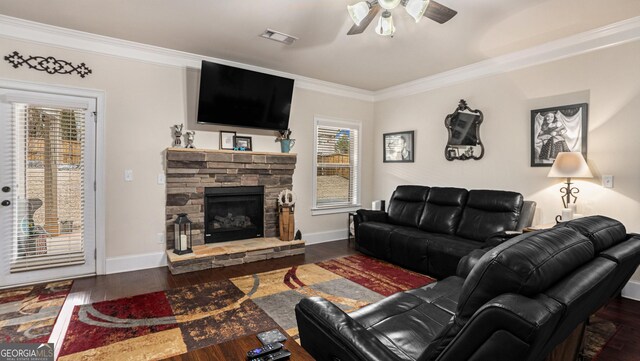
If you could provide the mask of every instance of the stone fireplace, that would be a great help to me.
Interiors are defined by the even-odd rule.
[[[219,192],[211,189],[219,189],[222,194],[246,187],[254,190],[259,188],[263,190],[262,219],[263,228],[260,235],[247,236],[247,238],[258,237],[278,237],[277,196],[283,189],[292,189],[292,177],[295,169],[296,155],[287,153],[249,152],[175,148],[167,148],[166,153],[166,231],[167,249],[174,249],[173,223],[178,213],[186,213],[192,222],[193,246],[204,245],[206,234],[216,234],[208,232],[205,217],[205,209],[213,205],[207,203],[206,194]],[[227,225],[242,224],[242,220],[234,212],[218,213],[218,221]],[[254,225],[261,222],[250,220]],[[228,216],[232,219],[223,219]],[[210,225],[215,228],[215,223]]]

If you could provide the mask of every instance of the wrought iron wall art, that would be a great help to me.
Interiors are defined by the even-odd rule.
[[[78,74],[82,79],[93,72],[84,62],[78,65],[75,65],[69,61],[57,59],[51,56],[46,57],[44,56],[29,56],[25,57],[14,50],[12,53],[3,58],[16,69],[26,64],[31,69],[33,69],[46,72],[50,74]]]

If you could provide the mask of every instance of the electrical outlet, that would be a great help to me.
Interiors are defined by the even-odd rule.
[[[164,173],[159,173],[157,177],[157,184],[160,185],[164,185],[166,182],[166,178]]]
[[[165,237],[164,233],[157,233],[157,243],[162,244],[166,243],[165,242]]]
[[[129,169],[128,169],[124,171],[124,179],[126,182],[130,182],[133,181],[134,177],[133,176],[133,170]]]
[[[614,184],[614,179],[613,175],[603,175],[602,178],[602,186],[606,188],[613,188]]]

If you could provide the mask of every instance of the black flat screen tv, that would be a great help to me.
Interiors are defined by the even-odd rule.
[[[197,122],[204,124],[215,124],[275,130],[283,130],[288,128],[294,81],[290,79],[214,63],[203,61],[201,70],[200,87],[198,107]]]

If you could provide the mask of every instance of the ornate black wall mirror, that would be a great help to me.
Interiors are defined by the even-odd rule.
[[[445,150],[445,156],[447,160],[451,161],[456,159],[461,160],[473,159],[477,160],[482,158],[484,154],[484,147],[480,139],[480,126],[483,121],[483,113],[479,110],[469,108],[465,100],[461,99],[457,108],[452,114],[447,115],[445,121],[445,125],[448,131],[448,141]]]

